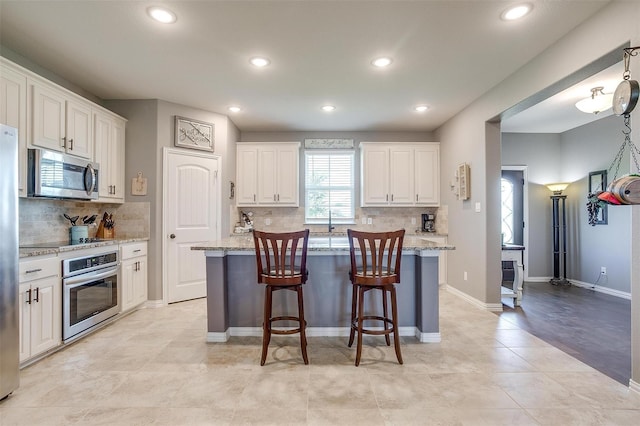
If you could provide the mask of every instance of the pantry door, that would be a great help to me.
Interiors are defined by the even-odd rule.
[[[204,251],[191,251],[192,246],[219,239],[220,219],[220,157],[210,154],[168,148],[164,149],[163,217],[164,245],[163,271],[164,281],[163,288],[165,302],[172,303],[206,296],[206,272]]]

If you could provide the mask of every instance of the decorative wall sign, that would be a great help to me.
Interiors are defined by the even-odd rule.
[[[458,187],[458,200],[468,200],[470,197],[470,169],[468,163],[461,163],[458,167],[457,171]]]
[[[178,116],[175,116],[175,132],[174,143],[176,147],[181,147],[202,150],[212,152],[214,151],[214,126],[213,124]]]
[[[305,149],[354,149],[354,139],[305,139],[304,143]]]
[[[142,172],[138,172],[136,177],[132,179],[131,192],[132,195],[141,196],[147,195],[148,179],[144,177]]]

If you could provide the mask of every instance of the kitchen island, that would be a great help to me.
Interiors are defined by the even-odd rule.
[[[226,342],[230,336],[262,336],[264,288],[257,284],[255,250],[252,234],[243,236],[235,236],[193,247],[192,250],[203,250],[206,257],[207,289],[207,342]],[[309,278],[304,287],[305,316],[308,336],[348,336],[350,328],[351,296],[352,292],[349,276],[350,265],[349,246],[346,236],[342,235],[311,236],[309,241],[307,263]],[[438,299],[438,257],[441,250],[454,250],[453,246],[435,243],[419,236],[405,236],[402,255],[401,282],[397,287],[400,336],[414,336],[421,342],[440,342]],[[279,292],[274,298],[274,312],[295,312],[297,304],[294,296]],[[371,296],[366,299],[367,306],[382,306]]]

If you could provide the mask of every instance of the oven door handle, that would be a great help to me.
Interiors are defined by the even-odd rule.
[[[82,274],[72,277],[64,279],[65,286],[75,286],[85,284],[90,282],[95,281],[112,276],[118,272],[118,267],[114,268],[109,268],[108,270],[97,273]]]

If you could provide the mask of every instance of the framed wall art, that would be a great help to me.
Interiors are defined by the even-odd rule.
[[[180,147],[214,152],[214,124],[183,117],[175,116],[175,129],[174,144],[176,147]]]
[[[607,190],[607,170],[591,171],[588,176],[588,192],[589,196],[594,195]],[[608,206],[605,202],[597,202],[597,207],[594,211],[594,217],[591,217],[589,222],[592,226],[599,225],[608,225]]]

